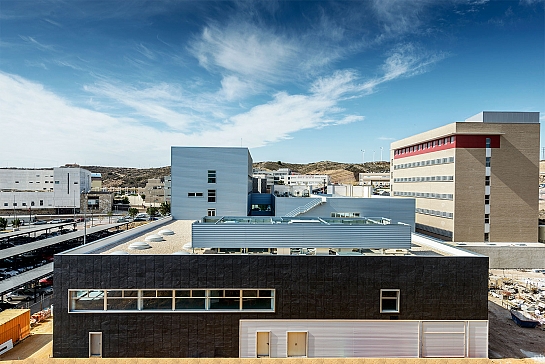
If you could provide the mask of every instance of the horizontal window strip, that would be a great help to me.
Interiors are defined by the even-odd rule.
[[[394,183],[407,183],[428,182],[450,182],[454,181],[454,176],[419,176],[417,177],[406,177],[394,178]]]
[[[454,163],[454,157],[449,157],[447,158],[442,158],[432,159],[421,161],[420,161],[409,163],[398,164],[394,165],[394,170],[403,169],[422,167],[428,166],[439,165]]]
[[[395,196],[408,197],[423,198],[430,199],[449,200],[453,200],[453,194],[448,194],[430,193],[416,192],[398,191],[394,191],[393,194]]]
[[[218,312],[263,311],[274,312],[275,302],[275,289],[172,289],[168,290],[162,289],[117,289],[113,290],[95,289],[75,289],[69,291],[69,312],[115,312],[124,311],[147,312],[196,312]]]
[[[451,219],[453,218],[453,213],[449,212],[435,210],[419,208],[416,208],[415,211],[416,213],[421,214]]]

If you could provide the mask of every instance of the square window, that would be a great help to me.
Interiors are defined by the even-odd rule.
[[[399,313],[400,289],[380,289],[380,313]]]

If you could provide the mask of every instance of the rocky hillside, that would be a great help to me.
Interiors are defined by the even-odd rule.
[[[277,162],[260,162],[254,163],[254,168],[257,168],[269,170],[277,170],[281,168],[288,168],[296,172],[303,174],[325,174],[329,175],[333,183],[349,183],[357,181],[359,178],[359,173],[388,173],[390,166],[389,162],[368,162],[364,164],[340,163],[342,162],[323,161],[306,164],[293,164],[279,161]]]
[[[255,162],[252,167],[269,170],[276,170],[280,168],[288,168],[296,172],[303,174],[329,174],[333,183],[348,183],[357,181],[359,173],[378,172],[389,172],[389,162],[370,162],[363,164],[357,164],[326,161],[304,164],[295,164],[278,161],[276,162]],[[162,178],[170,174],[170,166],[144,169],[119,167],[83,166],[82,167],[94,173],[101,173],[104,187],[144,187],[148,179],[155,178]]]
[[[103,187],[144,187],[148,180],[154,178],[162,178],[170,174],[170,166],[155,168],[140,169],[138,168],[112,167],[90,166],[83,166],[81,167],[95,173],[101,173],[103,182]]]

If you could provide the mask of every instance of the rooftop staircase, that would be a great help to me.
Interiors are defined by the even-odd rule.
[[[298,207],[284,215],[284,217],[295,217],[299,215],[303,214],[309,211],[317,206],[321,205],[326,202],[326,198],[324,197],[320,197],[322,198],[314,198],[306,204]]]

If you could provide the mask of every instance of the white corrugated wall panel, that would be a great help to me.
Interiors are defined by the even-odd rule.
[[[419,345],[418,335],[419,321],[352,321],[330,320],[240,320],[240,357],[255,357],[256,353],[256,331],[271,331],[271,357],[287,357],[287,331],[308,331],[308,357],[317,357],[418,357]]]
[[[468,346],[468,356],[472,358],[488,358],[488,321],[470,321],[468,324],[468,331],[469,335]]]
[[[422,322],[422,357],[466,357],[466,349],[465,322],[440,321],[438,322]]]
[[[365,322],[361,327],[356,327],[354,331],[354,357],[377,357],[418,358],[419,354],[419,321],[387,321],[381,322],[375,321]]]

